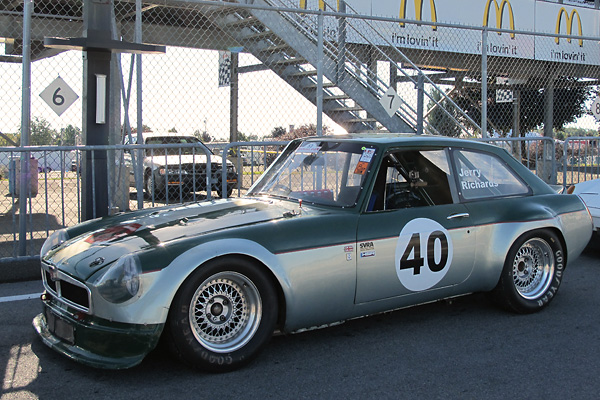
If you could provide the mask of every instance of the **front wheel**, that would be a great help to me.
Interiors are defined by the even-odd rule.
[[[493,299],[502,306],[519,313],[529,313],[537,311],[547,306],[556,294],[561,283],[565,266],[565,257],[563,247],[558,237],[551,231],[544,230],[526,233],[517,240],[509,250],[499,282],[491,294]]]
[[[277,297],[271,280],[251,262],[245,259],[232,257],[214,260],[196,270],[184,283],[176,295],[169,314],[168,333],[172,350],[181,360],[190,365],[209,372],[225,372],[241,367],[253,359],[270,338],[274,330],[278,314]]]

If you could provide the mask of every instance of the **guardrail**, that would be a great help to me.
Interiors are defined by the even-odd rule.
[[[569,137],[562,144],[562,164],[563,188],[584,181],[600,178],[600,138],[596,137]]]
[[[508,151],[525,166],[547,183],[552,184],[556,184],[557,180],[557,163],[560,157],[557,157],[556,143],[554,139],[547,137],[520,137],[516,138],[486,138],[478,140],[493,144],[499,147],[505,148]]]

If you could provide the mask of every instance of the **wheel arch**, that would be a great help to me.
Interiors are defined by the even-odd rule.
[[[500,279],[506,257],[514,244],[520,240],[523,236],[536,232],[550,231],[557,236],[564,251],[565,265],[568,257],[568,252],[567,241],[561,229],[560,223],[555,219],[546,219],[548,220],[533,221],[525,224],[521,223],[508,223],[497,225],[489,225],[485,226],[485,230],[480,232],[478,239],[485,238],[487,243],[492,243],[491,247],[478,251],[476,264],[471,277],[483,285],[479,286],[475,289],[486,291],[492,290],[496,286]]]
[[[287,298],[290,293],[290,285],[276,257],[266,249],[255,242],[243,239],[225,239],[204,243],[188,250],[174,259],[163,271],[174,280],[172,292],[168,301],[169,309],[176,294],[191,275],[198,269],[215,260],[226,258],[239,258],[251,262],[269,279],[277,295],[278,307],[278,313],[277,326],[282,328],[286,320]]]
[[[271,269],[263,262],[259,259],[253,256],[247,254],[232,252],[233,253],[224,254],[214,257],[205,261],[194,270],[197,270],[207,263],[217,260],[226,259],[234,259],[236,258],[244,260],[251,263],[264,274],[266,275],[275,291],[277,296],[278,308],[277,327],[282,329],[285,323],[286,309],[286,298],[282,287],[279,281]]]

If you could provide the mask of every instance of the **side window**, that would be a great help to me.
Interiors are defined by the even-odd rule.
[[[462,150],[454,150],[454,159],[456,163],[458,183],[459,195],[466,200],[519,195],[524,195],[529,193],[529,189],[503,161],[493,154]]]
[[[389,152],[383,159],[368,206],[366,211],[378,211],[448,204],[453,202],[449,184],[450,169],[446,150],[412,150],[406,151]]]

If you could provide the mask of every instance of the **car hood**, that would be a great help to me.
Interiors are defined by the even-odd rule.
[[[114,218],[110,217],[103,219],[90,230],[70,239],[43,257],[44,261],[71,275],[86,279],[122,256],[126,254],[152,249],[164,253],[168,244],[214,232],[285,218],[300,217],[297,204],[290,202],[255,199],[224,199],[163,208],[140,215],[132,214],[132,218],[126,220],[127,213]]]

